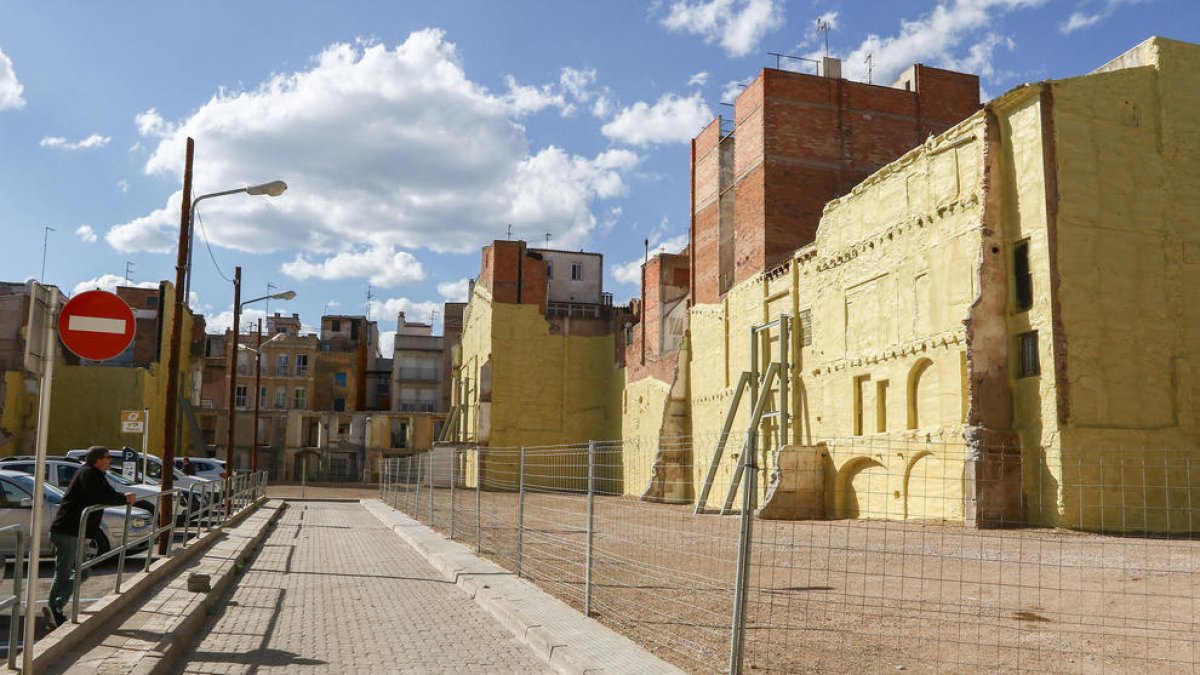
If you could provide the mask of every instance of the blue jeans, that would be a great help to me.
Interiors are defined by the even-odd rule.
[[[53,578],[48,601],[51,608],[58,612],[62,612],[76,586],[74,575],[79,539],[75,535],[51,531],[50,538],[55,548],[55,564]],[[86,581],[90,575],[90,570],[83,570],[81,581]]]

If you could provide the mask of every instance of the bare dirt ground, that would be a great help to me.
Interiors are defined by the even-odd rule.
[[[1117,537],[1048,529],[974,530],[950,524],[855,520],[783,522],[755,520],[745,648],[747,670],[783,672],[944,672],[1015,671],[1078,673],[1119,672],[1194,672],[1200,669],[1200,541]],[[594,518],[593,616],[673,663],[695,673],[727,670],[737,553],[738,517],[692,514],[691,507],[649,504],[625,497],[597,497]],[[525,496],[524,534],[518,563],[518,494],[482,491],[477,535],[474,489],[457,489],[454,496],[454,538],[511,570],[519,564],[523,575],[581,611],[584,605],[587,499],[581,496],[531,493]],[[392,504],[429,524],[431,492],[423,485],[419,491],[392,494]],[[432,502],[432,525],[448,535],[451,527],[451,490],[435,489]]]

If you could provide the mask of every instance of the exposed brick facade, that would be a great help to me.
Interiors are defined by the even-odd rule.
[[[663,253],[649,260],[644,267],[644,289],[640,321],[630,327],[625,340],[625,365],[628,369],[626,382],[634,382],[650,376],[667,383],[674,381],[678,347],[669,333],[668,313],[687,297],[690,275],[690,257],[686,254],[667,254]]]
[[[495,241],[489,246],[484,247],[482,254],[482,263],[479,281],[492,295],[493,301],[512,304],[537,304],[542,314],[546,313],[547,274],[546,263],[539,254],[529,251],[524,241]]]
[[[736,98],[734,135],[722,137],[719,117],[693,140],[693,201],[692,205],[693,303],[715,303],[729,286],[745,280],[787,258],[796,249],[813,241],[825,203],[842,195],[885,164],[978,110],[979,77],[916,64],[893,88],[768,68]],[[731,197],[732,205],[721,203]]]

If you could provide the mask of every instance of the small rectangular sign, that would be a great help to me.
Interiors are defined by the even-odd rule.
[[[145,410],[121,411],[121,429],[122,433],[145,433]]]

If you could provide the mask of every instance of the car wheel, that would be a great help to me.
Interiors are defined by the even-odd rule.
[[[85,560],[90,560],[106,553],[110,550],[110,545],[105,535],[101,533],[93,537],[86,538],[84,556]]]

